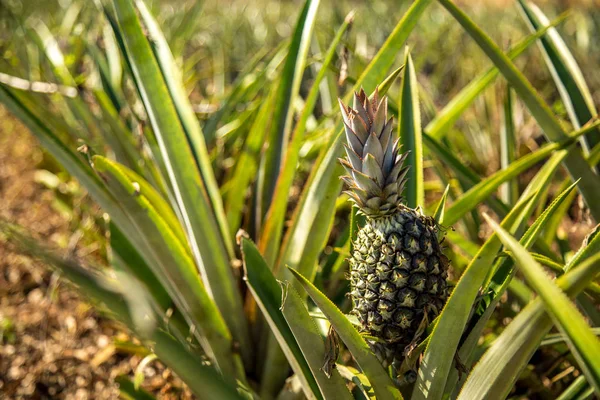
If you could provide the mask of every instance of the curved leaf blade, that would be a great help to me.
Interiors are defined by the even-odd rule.
[[[503,125],[500,131],[500,157],[502,169],[508,169],[517,157],[518,146],[517,141],[517,135],[514,118],[514,96],[510,86],[506,86],[505,97],[503,107]],[[518,183],[515,178],[504,183],[500,188],[500,197],[506,204],[515,204],[518,198]]]
[[[129,0],[114,0],[113,4],[120,33],[135,82],[155,133],[174,193],[173,205],[180,214],[197,265],[202,275],[204,284],[220,310],[235,338],[239,343],[246,362],[250,363],[251,349],[248,339],[246,320],[243,312],[241,296],[237,288],[237,283],[230,265],[227,251],[214,214],[200,173],[197,167],[176,109],[160,69],[133,5]]]
[[[289,268],[292,274],[316,304],[326,316],[361,368],[370,381],[375,390],[376,394],[379,399],[402,399],[402,396],[389,377],[384,369],[370,349],[368,345],[344,314],[322,293],[307,279],[294,269]]]
[[[292,368],[302,382],[305,395],[309,398],[320,397],[319,387],[315,378],[290,327],[287,322],[281,309],[282,305],[282,289],[255,245],[245,237],[241,236],[241,248],[244,266],[245,279],[252,294],[260,308],[281,348]]]
[[[561,332],[567,337],[569,346],[583,371],[591,384],[595,386],[595,391],[600,394],[600,342],[576,307],[568,299],[564,292],[559,289],[548,277],[542,268],[522,245],[513,237],[490,218],[484,215],[505,246],[511,250],[527,281],[536,291],[544,303],[546,309]]]
[[[515,178],[520,174],[540,161],[548,157],[555,151],[560,150],[573,144],[573,139],[569,139],[565,143],[561,144],[554,143],[546,146],[534,152],[522,157],[510,165],[507,169],[501,170],[490,176],[471,188],[458,199],[452,205],[446,212],[445,219],[446,224],[451,225],[455,223],[470,210],[474,209],[477,205],[491,194],[502,184],[508,180]]]
[[[470,322],[472,328],[463,343],[458,354],[468,369],[473,360],[473,352],[488,321],[505,291],[513,283],[514,270],[512,260],[507,258],[503,261],[497,262],[498,266],[492,276],[488,275],[491,280],[483,285],[483,293],[488,293],[482,302],[486,307],[483,312],[476,311]],[[576,186],[573,184],[559,195],[553,202],[535,221],[523,235],[519,241],[528,249],[534,243],[544,226],[549,222],[549,218],[566,199]],[[547,185],[564,156],[557,153],[540,171],[532,181],[526,190],[527,191],[536,193],[532,199],[532,205],[537,203],[541,195],[541,188]],[[446,386],[446,392],[453,391],[458,380],[458,372],[453,370],[450,374]],[[533,208],[527,213],[523,213],[524,218],[527,219]]]
[[[512,387],[545,336],[552,327],[552,321],[545,311],[544,303],[541,298],[536,298],[522,310],[498,337],[475,366],[464,385],[458,398],[460,400],[483,399],[505,399]],[[570,296],[575,296],[585,288],[594,278],[598,273],[600,265],[600,252],[556,280],[556,284]]]
[[[273,200],[267,212],[264,225],[260,236],[259,247],[268,264],[273,265],[276,259],[278,246],[279,247],[288,203],[289,191],[292,184],[307,123],[309,118],[312,114],[320,92],[320,86],[326,76],[329,67],[333,61],[338,46],[352,21],[352,15],[349,15],[337,32],[324,58],[320,70],[315,78],[306,100],[304,108],[295,126],[291,141],[285,154],[281,171],[277,179]]]
[[[493,261],[501,247],[501,243],[496,236],[492,235],[480,249],[460,278],[439,317],[426,348],[418,373],[417,381],[413,390],[413,399],[439,399],[443,397],[447,379],[463,332],[467,324],[471,309],[481,285],[489,272],[488,268],[493,265]],[[522,199],[504,219],[501,225],[510,227],[513,232],[524,222],[518,219],[526,207],[530,207],[533,202],[531,196]]]
[[[259,109],[257,115],[249,131],[242,151],[236,164],[235,170],[231,179],[228,184],[231,188],[225,193],[225,201],[226,213],[230,231],[234,235],[240,227],[242,219],[245,196],[244,195],[248,188],[258,169],[261,151],[268,128],[269,121],[272,114],[273,103],[276,98],[273,91],[267,95],[267,97]]]
[[[141,338],[151,344],[153,350],[163,362],[171,368],[180,378],[186,382],[193,393],[200,399],[220,398],[227,399],[244,399],[238,393],[235,387],[225,382],[222,376],[212,367],[204,365],[201,359],[185,345],[176,340],[166,332],[170,329],[166,326],[153,330],[148,334],[137,330],[132,314],[132,309],[128,306],[126,298],[123,294],[127,289],[117,280],[83,267],[71,260],[63,258],[44,248],[32,239],[12,231],[10,234],[26,252],[40,258],[46,263],[52,265],[63,273],[66,278],[77,286],[86,297],[93,301],[103,303],[109,311],[111,316],[121,321]],[[0,220],[0,230],[7,232],[8,227]],[[163,320],[157,318],[157,323]]]
[[[432,152],[457,175],[456,176],[463,187],[470,188],[478,184],[482,181],[482,178],[470,169],[465,166],[463,162],[441,143],[424,132],[422,134],[423,140],[427,148]],[[509,209],[507,205],[494,196],[490,196],[487,201],[492,208],[498,215],[505,216]]]
[[[223,237],[223,241],[230,257],[233,257],[233,236],[229,234],[221,196],[211,163],[203,133],[183,85],[181,73],[176,64],[167,42],[158,24],[145,4],[143,0],[136,0],[135,3],[143,23],[148,33],[148,38],[152,44],[152,49],[181,124],[190,144],[211,204]]]
[[[268,149],[265,155],[265,174],[260,194],[261,204],[261,219],[266,213],[274,195],[277,177],[280,173],[283,159],[288,148],[292,126],[294,101],[299,94],[300,85],[305,67],[309,48],[320,0],[307,0],[299,16],[289,49],[276,96],[277,100],[273,116],[273,124],[271,128],[271,138]]]
[[[576,61],[558,32],[555,28],[550,28],[547,32],[539,41],[545,60],[555,82],[574,128],[579,129],[598,114],[597,113],[592,96],[581,71]],[[519,4],[524,16],[532,30],[544,28],[549,25],[548,19],[538,6],[532,3],[523,0],[519,0]],[[600,143],[600,131],[596,130],[581,138],[583,146],[587,153],[596,145]]]
[[[475,78],[447,103],[427,125],[423,130],[434,139],[440,140],[450,129],[456,122],[460,116],[487,87],[493,82],[500,72],[497,67],[492,67]],[[514,59],[520,55],[548,31],[552,27],[557,25],[564,20],[564,15],[555,19],[547,26],[526,37],[513,46],[506,54],[510,59]]]
[[[449,0],[438,0],[464,28],[501,72],[529,110],[549,140],[555,142],[559,142],[569,137],[552,113],[550,109],[523,74],[489,37],[461,10]],[[582,178],[579,185],[579,190],[595,219],[600,221],[600,205],[595,199],[600,198],[600,177],[594,174],[579,151],[573,151],[568,154],[564,161],[564,165],[573,179]]]
[[[450,189],[450,185],[447,185],[437,206],[436,207],[434,214],[434,218],[437,222],[438,224],[443,225],[445,221],[445,209],[447,197]]]
[[[152,196],[146,197],[139,184],[135,185],[122,170],[126,168],[100,156],[94,156],[93,160],[95,168],[101,175],[114,196],[120,199],[128,217],[137,232],[133,239],[144,246],[145,251],[141,254],[165,287],[178,308],[183,311],[190,326],[195,326],[196,337],[204,350],[226,376],[235,376],[234,357],[231,351],[231,336],[219,311],[209,296],[197,273],[193,260],[183,244],[177,240],[176,236],[162,216],[149,200]]]
[[[309,314],[303,300],[293,287],[289,286],[284,288],[284,301],[282,305],[282,312],[316,380],[324,399],[353,399],[337,369],[334,368],[330,378],[323,372],[322,367],[326,349],[323,340],[315,322]]]

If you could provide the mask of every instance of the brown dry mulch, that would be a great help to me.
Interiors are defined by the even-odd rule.
[[[81,296],[56,273],[39,261],[21,254],[10,244],[0,240],[0,399],[119,399],[119,390],[115,378],[121,375],[133,376],[134,372],[144,355],[134,354],[114,345],[117,341],[134,342],[123,327],[97,313]],[[36,142],[22,125],[0,107],[0,217],[25,227],[37,237],[55,245],[69,243],[72,238],[69,222],[53,205],[54,193],[34,181],[36,168],[44,157]],[[159,362],[154,360],[144,369],[145,379],[142,387],[161,399],[192,399],[191,394],[184,384]],[[75,247],[86,254],[98,250]]]

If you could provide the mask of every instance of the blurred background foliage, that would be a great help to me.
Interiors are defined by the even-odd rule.
[[[200,118],[205,119],[216,109],[238,77],[253,60],[271,53],[291,35],[301,3],[296,1],[208,1],[200,4],[192,1],[148,1],[184,73],[184,82]],[[92,2],[61,0],[38,1],[0,0],[0,72],[32,81],[51,80],[47,65],[24,27],[30,27],[40,20],[54,33],[65,53],[65,64],[71,70],[76,70],[75,80],[85,86],[95,85],[86,68],[85,45],[90,36],[99,34],[99,12]],[[488,68],[492,64],[466,33],[441,6],[434,4],[419,21],[408,42],[423,89],[423,127],[432,117],[434,110],[443,106],[477,74]],[[410,3],[406,1],[328,1],[319,8],[315,31],[316,40],[309,63],[317,70],[320,56],[349,11],[355,10],[355,21],[343,44],[348,49],[335,64],[335,75],[344,64],[350,82],[357,77],[385,40]],[[600,10],[598,2],[593,0],[581,1],[537,1],[550,20],[568,10],[568,17],[557,28],[582,70],[596,104],[600,101],[600,74],[594,73],[600,61],[600,41],[594,39],[600,36]],[[491,87],[462,115],[458,126],[463,133],[450,139],[469,142],[460,155],[465,163],[483,176],[499,168],[498,149],[493,144],[502,118],[500,106],[506,90],[499,84]],[[459,2],[505,51],[529,31],[515,3],[501,0],[471,1]],[[521,55],[515,62],[560,117],[566,117],[566,112],[540,52],[534,48]],[[532,118],[519,112],[520,135],[524,143],[540,134]],[[335,99],[320,99],[317,110],[325,114],[337,111]],[[310,75],[303,82],[304,94],[310,87]],[[221,133],[237,129],[240,123],[227,126]],[[250,100],[245,109],[254,110],[258,106]],[[231,163],[221,159],[223,173]],[[244,137],[244,132],[236,132],[235,137]],[[249,130],[249,120],[244,127]]]

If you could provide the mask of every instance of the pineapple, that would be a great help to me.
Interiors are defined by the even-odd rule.
[[[419,327],[439,314],[447,298],[447,278],[448,260],[442,253],[438,239],[439,228],[434,219],[424,216],[419,209],[411,209],[400,203],[407,170],[403,165],[407,155],[400,152],[398,141],[393,139],[393,118],[387,119],[387,98],[380,99],[377,91],[370,101],[362,90],[354,95],[354,108],[347,107],[340,101],[345,127],[347,142],[346,149],[347,159],[339,159],[349,175],[342,177],[350,188],[346,192],[366,217],[366,225],[359,230],[350,259],[350,277],[353,312],[359,320],[362,332],[374,338],[369,343],[384,366],[400,364],[404,357],[405,349],[417,339]]]

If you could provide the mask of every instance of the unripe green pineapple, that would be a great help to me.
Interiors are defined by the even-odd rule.
[[[366,217],[366,225],[358,232],[350,259],[350,277],[353,312],[360,322],[362,331],[378,339],[369,343],[384,366],[402,361],[405,349],[413,340],[423,321],[432,321],[440,312],[447,298],[447,278],[448,260],[442,253],[438,239],[439,227],[433,219],[425,216],[417,209],[412,209],[400,204],[407,170],[403,165],[406,155],[399,152],[398,140],[393,140],[393,118],[387,119],[387,98],[379,100],[377,92],[370,101],[362,90],[354,96],[354,109],[341,104],[347,141],[346,149],[347,159],[339,159],[349,174],[342,178],[349,186],[348,195]]]

